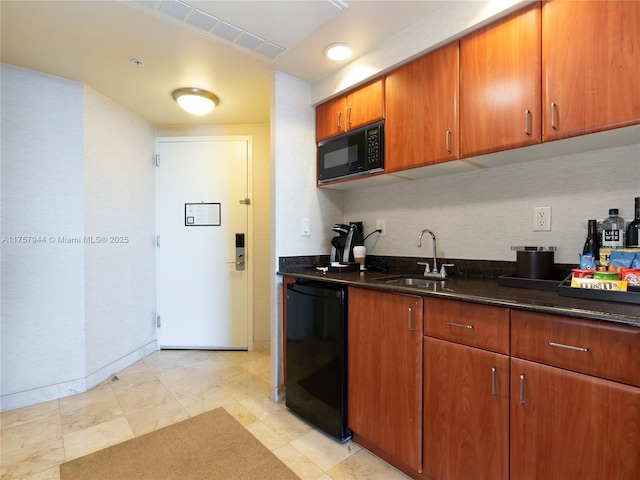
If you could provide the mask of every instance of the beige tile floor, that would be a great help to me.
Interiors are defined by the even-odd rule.
[[[0,417],[1,429],[1,464],[0,477],[4,480],[24,479],[33,480],[59,480],[58,465],[64,462],[222,406],[304,480],[353,480],[360,479],[383,480],[409,479],[403,474],[352,442],[341,444],[313,428],[289,412],[283,404],[277,404],[268,399],[270,363],[268,352],[158,351],[117,374],[118,380],[109,380],[84,393],[2,413]]]

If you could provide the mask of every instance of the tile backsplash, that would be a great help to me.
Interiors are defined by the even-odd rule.
[[[634,196],[640,196],[640,144],[635,144],[473,171],[344,192],[344,221],[363,221],[365,236],[375,229],[378,218],[386,221],[386,237],[370,236],[366,242],[369,254],[432,257],[431,239],[427,239],[422,248],[417,248],[417,236],[422,229],[429,228],[436,234],[439,257],[515,261],[515,253],[509,248],[514,245],[551,245],[557,247],[556,262],[575,263],[586,236],[587,220],[593,218],[600,220],[606,217],[609,208],[619,208],[622,217],[629,220],[633,217]],[[533,232],[533,209],[540,206],[551,207],[551,232]]]

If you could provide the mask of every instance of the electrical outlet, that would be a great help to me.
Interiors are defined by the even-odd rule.
[[[381,230],[378,234],[379,238],[380,237],[386,236],[386,231],[385,220],[378,219],[376,225],[376,230]]]
[[[551,231],[551,207],[534,207],[533,226],[533,231]]]

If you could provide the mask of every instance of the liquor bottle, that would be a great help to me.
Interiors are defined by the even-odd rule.
[[[583,254],[592,254],[594,261],[597,261],[599,257],[599,249],[600,249],[598,236],[597,229],[597,222],[594,218],[593,220],[588,220],[588,231],[586,240],[583,249]]]
[[[640,197],[635,197],[635,216],[633,221],[628,225],[626,235],[626,243],[627,247],[640,247]]]
[[[609,209],[609,216],[603,221],[602,228],[602,235],[601,248],[608,248],[615,249],[624,248],[625,244],[624,236],[625,234],[625,220],[618,216],[619,210],[617,209]]]

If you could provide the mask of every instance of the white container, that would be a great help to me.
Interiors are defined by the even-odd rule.
[[[365,270],[365,269],[366,247],[362,246],[354,246],[353,249],[354,260],[359,263],[360,263],[360,270]]]

